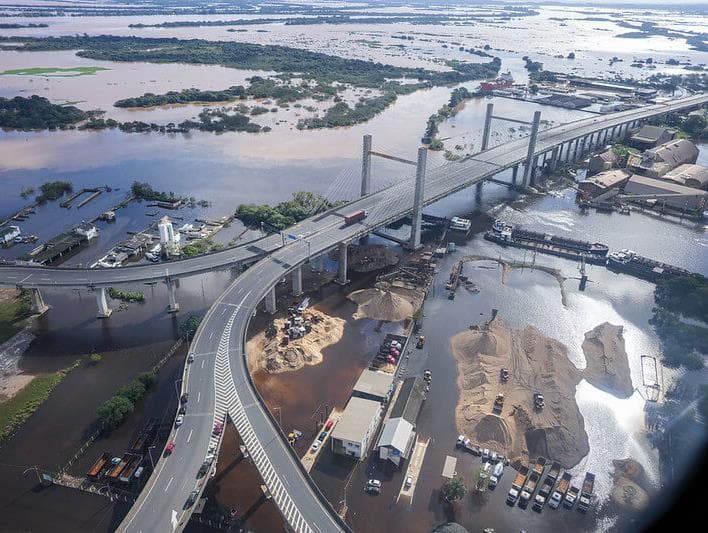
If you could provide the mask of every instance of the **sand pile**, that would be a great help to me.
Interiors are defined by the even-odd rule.
[[[616,326],[605,322],[585,334],[585,338],[582,347],[587,363],[583,376],[590,383],[600,389],[620,398],[629,398],[633,393],[633,389],[627,355],[622,334],[623,326]]]
[[[370,272],[398,264],[400,259],[394,250],[388,247],[381,245],[355,245],[348,248],[348,268],[357,272]]]
[[[391,322],[397,322],[411,317],[420,305],[422,298],[417,295],[416,291],[394,288],[385,283],[379,283],[376,287],[355,291],[349,294],[348,298],[359,305],[354,315],[354,319],[367,318]]]
[[[261,368],[270,373],[278,373],[297,370],[307,365],[316,365],[323,361],[322,349],[336,343],[342,338],[345,320],[327,315],[313,308],[309,308],[303,315],[304,322],[311,322],[312,330],[302,338],[290,340],[286,346],[282,343],[285,319],[274,319],[278,334],[269,339],[264,331],[255,336],[247,343],[248,365],[251,372]]]
[[[640,464],[631,459],[625,459],[623,460],[613,460],[614,472],[613,476],[614,482],[611,494],[611,498],[613,502],[625,510],[630,511],[641,511],[645,509],[650,500],[650,496],[648,490],[649,484],[643,468]]]
[[[589,451],[583,420],[575,401],[575,389],[582,375],[568,359],[566,347],[558,341],[545,337],[532,327],[514,331],[497,318],[489,322],[456,335],[450,340],[458,365],[458,385],[460,397],[456,411],[456,422],[460,433],[468,435],[474,442],[502,453],[513,459],[519,458],[526,460],[540,455],[558,461],[566,468],[576,465]],[[535,391],[544,394],[545,408],[540,411],[534,410],[533,398]],[[494,399],[498,393],[504,393],[504,406],[499,415],[493,413]],[[501,368],[508,368],[510,376],[506,383],[501,383]]]

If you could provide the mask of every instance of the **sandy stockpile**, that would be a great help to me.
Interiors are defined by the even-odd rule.
[[[355,246],[350,246],[348,252],[348,268],[357,272],[369,272],[398,264],[400,259],[394,250],[388,247],[381,245],[357,245]]]
[[[275,319],[274,324],[277,330],[277,334],[269,339],[264,331],[259,333],[247,343],[248,365],[251,372],[261,368],[270,373],[278,373],[297,370],[307,365],[316,365],[323,361],[322,349],[339,341],[343,335],[345,320],[327,315],[313,308],[309,308],[303,315],[303,321],[311,324],[311,331],[301,338],[297,339],[291,339],[287,345],[283,345],[285,319]]]
[[[459,397],[456,413],[456,422],[459,432],[468,436],[475,442],[515,459],[535,458],[540,455],[558,461],[566,468],[576,465],[589,451],[588,441],[583,419],[575,401],[575,389],[582,375],[567,358],[565,346],[556,340],[544,337],[538,330],[529,326],[522,330],[513,330],[497,318],[489,322],[457,334],[451,340],[452,350],[457,360]],[[539,412],[533,409],[533,396],[536,391],[544,395],[545,408]],[[504,404],[500,415],[493,414],[494,401],[498,393],[504,393]],[[501,383],[501,368],[509,369],[509,380],[505,383]]]
[[[587,366],[583,373],[583,377],[590,383],[600,389],[620,398],[629,398],[633,393],[633,389],[627,355],[622,334],[623,326],[616,326],[606,322],[586,333],[582,348],[586,358]]]
[[[384,321],[395,322],[410,318],[421,305],[423,298],[422,292],[398,287],[392,287],[388,282],[378,282],[375,287],[354,291],[347,297],[358,305],[357,310],[353,315],[355,319],[367,318]]]
[[[35,335],[26,329],[19,332],[4,343],[0,345],[0,402],[6,401],[12,398],[34,378],[34,375],[23,373],[19,368],[20,359],[31,343],[35,339]]]
[[[625,459],[623,460],[613,460],[614,471],[613,475],[614,481],[613,487],[611,493],[611,498],[614,503],[626,510],[631,511],[641,511],[645,509],[650,500],[649,487],[649,483],[645,472],[641,464],[632,459]]]

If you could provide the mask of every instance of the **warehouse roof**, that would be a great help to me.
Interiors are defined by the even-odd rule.
[[[582,181],[586,183],[590,182],[602,188],[611,188],[617,186],[627,179],[631,175],[624,170],[618,169],[602,172],[601,172]]]
[[[421,380],[415,377],[410,377],[403,381],[398,397],[390,413],[390,418],[402,417],[413,425],[415,425],[425,397],[424,387]]]
[[[386,446],[396,449],[405,455],[408,450],[410,441],[414,434],[413,424],[404,419],[400,418],[390,418],[385,425],[378,443],[379,448]]]
[[[353,392],[355,396],[357,392],[361,395],[384,398],[388,396],[393,380],[393,375],[386,373],[373,371],[365,369],[354,386]]]
[[[343,413],[332,434],[332,438],[357,442],[361,442],[364,438],[371,425],[372,420],[378,416],[381,406],[379,402],[356,397],[352,397],[349,401]]]
[[[655,143],[659,141],[664,133],[669,130],[665,128],[649,125],[644,125],[631,137],[633,141],[634,140],[646,143]]]
[[[684,186],[704,189],[708,188],[708,168],[700,165],[690,164],[683,164],[668,172],[661,178]]]
[[[641,194],[646,193],[650,189],[654,192],[660,190],[665,191],[666,194],[708,195],[708,192],[697,190],[694,188],[681,185],[661,179],[656,179],[634,174],[629,180],[625,188],[625,192]]]

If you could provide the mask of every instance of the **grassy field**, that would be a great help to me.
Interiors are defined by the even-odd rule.
[[[95,75],[98,71],[111,70],[100,67],[69,67],[65,68],[57,67],[35,67],[31,68],[27,68],[8,70],[0,72],[0,75],[30,75],[56,77],[73,77],[87,75]]]
[[[80,359],[70,366],[57,372],[38,375],[31,381],[11,399],[0,404],[0,441],[8,436],[35,412],[67,374],[82,364]]]
[[[4,342],[17,333],[18,329],[15,325],[16,321],[29,315],[31,304],[29,292],[23,292],[19,295],[15,296],[12,290],[0,294],[0,343]]]

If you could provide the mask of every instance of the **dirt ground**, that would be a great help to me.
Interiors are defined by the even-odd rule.
[[[310,321],[312,330],[300,339],[291,339],[287,345],[283,344],[285,318],[276,318],[273,322],[278,333],[273,336],[268,336],[266,331],[261,331],[247,342],[248,366],[252,373],[261,368],[271,374],[297,370],[307,365],[315,365],[321,363],[323,359],[322,350],[336,343],[342,338],[345,322],[342,318],[330,316],[314,308],[308,308],[303,315],[304,322]]]
[[[370,272],[398,264],[400,260],[399,256],[393,248],[382,245],[351,245],[348,250],[348,269],[357,272]]]
[[[619,398],[627,398],[632,395],[633,389],[627,355],[622,334],[623,326],[616,326],[606,322],[586,333],[582,348],[586,358],[587,366],[583,373],[583,377],[594,386]]]
[[[613,476],[614,481],[611,493],[611,498],[614,503],[626,511],[634,512],[643,511],[649,502],[653,490],[648,480],[645,472],[641,464],[632,459],[624,459],[622,460],[613,460],[614,471]]]
[[[458,365],[458,386],[460,395],[456,411],[456,420],[459,432],[468,436],[474,442],[516,459],[526,460],[541,455],[559,462],[566,468],[574,467],[589,451],[588,441],[583,419],[575,401],[575,388],[583,376],[568,359],[566,347],[558,341],[544,336],[530,325],[522,330],[511,330],[499,317],[488,322],[457,334],[450,340]],[[535,391],[544,395],[545,409],[535,411],[533,397]],[[498,393],[504,394],[504,404],[500,413],[493,414],[494,401]],[[508,369],[510,375],[507,382],[503,383],[500,376],[502,367]]]

